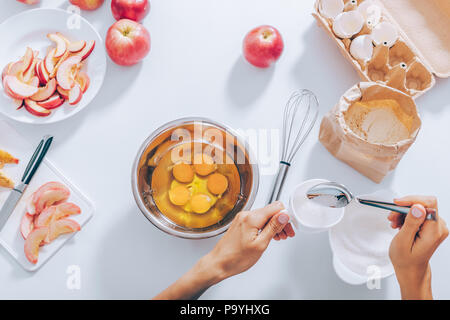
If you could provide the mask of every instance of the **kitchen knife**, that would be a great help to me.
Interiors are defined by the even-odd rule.
[[[34,153],[31,158],[26,168],[23,176],[19,185],[14,187],[6,201],[0,211],[0,231],[1,231],[11,215],[26,189],[41,163],[50,147],[53,140],[53,136],[44,136],[40,142]]]

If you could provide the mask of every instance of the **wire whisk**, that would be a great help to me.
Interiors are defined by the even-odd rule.
[[[279,170],[268,203],[271,203],[280,199],[281,192],[290,167],[297,153],[306,140],[314,126],[317,120],[319,112],[319,105],[318,100],[314,93],[308,90],[305,89],[294,92],[286,104],[284,111],[283,122],[282,150]]]

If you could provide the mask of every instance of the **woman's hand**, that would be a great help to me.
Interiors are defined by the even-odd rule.
[[[388,218],[391,222],[393,228],[399,228],[400,230],[393,240],[390,247],[390,257],[395,269],[396,275],[400,285],[403,299],[432,299],[431,282],[431,270],[429,264],[429,260],[441,243],[448,237],[449,233],[445,221],[439,217],[438,212],[437,200],[435,197],[415,196],[411,196],[393,200],[397,205],[406,206],[412,206],[410,212],[406,217],[401,214],[392,212]],[[425,208],[431,208],[436,209],[436,221],[430,220],[425,220],[426,216],[426,212]]]
[[[248,212],[240,212],[235,218],[229,229],[213,250],[206,256],[213,261],[218,269],[223,271],[222,277],[226,278],[244,272],[254,265],[259,259],[268,246],[271,240],[278,235],[283,234],[282,238],[292,237],[296,234],[289,223],[289,217],[286,213],[280,212],[285,209],[281,202],[276,202],[266,207]]]
[[[278,240],[282,238],[292,237],[296,234],[289,223],[289,216],[281,210],[285,209],[281,202],[275,202],[267,207],[247,212],[241,212],[236,216],[228,230],[212,251],[200,259],[195,266],[176,282],[157,296],[154,299],[196,299],[209,287],[231,276],[244,272],[254,265],[260,258],[272,239],[277,235],[283,234],[283,237],[278,236]]]

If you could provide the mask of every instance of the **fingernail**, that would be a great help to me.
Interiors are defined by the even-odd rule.
[[[421,218],[423,215],[423,214],[422,210],[416,207],[413,207],[411,211],[412,215],[417,218]]]
[[[283,225],[288,223],[289,221],[289,216],[285,214],[281,214],[280,216],[279,214],[278,221],[279,223]]]

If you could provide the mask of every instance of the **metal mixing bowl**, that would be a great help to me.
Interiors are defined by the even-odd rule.
[[[138,206],[146,218],[159,229],[167,233],[178,237],[190,239],[202,239],[212,237],[220,234],[226,231],[236,214],[243,210],[249,210],[253,204],[259,187],[259,170],[255,160],[242,137],[232,129],[222,124],[212,120],[204,118],[182,118],[166,124],[155,131],[144,141],[137,154],[132,171],[132,188],[134,197]],[[218,129],[225,138],[227,146],[232,148],[225,150],[232,150],[234,159],[240,159],[235,164],[239,173],[241,185],[239,196],[232,210],[226,214],[224,218],[216,224],[203,228],[189,228],[176,224],[165,216],[158,208],[152,196],[151,181],[151,171],[147,163],[149,158],[156,152],[156,148],[164,141],[171,137],[175,130],[180,129],[193,128],[193,124],[201,127],[202,133],[211,128]],[[197,142],[199,138],[194,136],[193,141]]]

